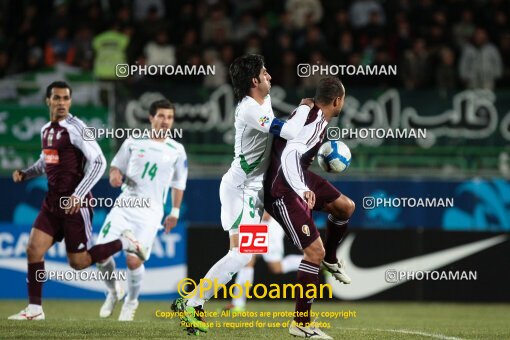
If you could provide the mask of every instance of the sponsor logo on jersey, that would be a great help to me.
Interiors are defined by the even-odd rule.
[[[269,118],[266,116],[262,116],[264,117],[260,117],[258,121],[259,121],[259,124],[263,127],[269,122]]]
[[[59,159],[58,150],[52,149],[43,149],[45,164],[59,164]]]
[[[310,230],[308,225],[303,225],[302,228],[302,232],[308,236],[310,236]]]

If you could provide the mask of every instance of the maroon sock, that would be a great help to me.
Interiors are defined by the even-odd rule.
[[[307,326],[310,322],[310,311],[314,298],[308,299],[306,294],[307,290],[313,288],[308,288],[308,284],[312,284],[316,286],[316,292],[318,291],[319,277],[318,273],[320,266],[308,261],[302,260],[297,272],[297,283],[303,287],[303,295],[301,298],[298,293],[298,295],[296,298],[296,306],[295,310],[299,314],[304,315],[299,317],[297,315],[294,319],[297,323],[303,326]]]
[[[92,264],[106,259],[121,250],[122,250],[122,243],[120,239],[118,239],[107,243],[94,246],[88,250],[92,260]]]
[[[42,285],[46,278],[44,261],[34,263],[28,263],[27,282],[28,294],[29,300],[29,304],[42,305]]]
[[[347,230],[349,220],[341,221],[329,214],[327,221],[327,227],[325,241],[324,245],[325,251],[325,256],[324,261],[330,263],[337,263],[338,261],[336,254],[337,250],[339,244],[343,238]]]

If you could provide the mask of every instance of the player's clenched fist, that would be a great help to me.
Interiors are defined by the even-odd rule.
[[[165,229],[165,233],[169,233],[176,225],[178,220],[179,219],[174,216],[168,215],[165,219],[164,223]]]
[[[64,210],[65,210],[65,214],[73,214],[78,213],[81,207],[81,202],[80,198],[79,198],[74,195],[73,195],[71,196],[70,196],[66,206]]]
[[[15,170],[12,174],[13,181],[16,183],[21,182],[25,179],[25,174],[20,170]]]
[[[309,209],[313,209],[313,208],[315,204],[315,196],[314,192],[310,191],[305,191],[303,195],[304,197],[304,199],[307,204]]]
[[[112,187],[120,187],[122,184],[122,174],[119,169],[115,168],[112,168],[109,175],[110,183]]]
[[[315,104],[313,98],[303,98],[300,103],[300,105],[307,105],[311,108],[313,108]]]

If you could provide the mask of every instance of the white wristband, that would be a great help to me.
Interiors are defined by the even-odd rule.
[[[177,220],[179,217],[180,213],[180,209],[175,207],[173,207],[171,211],[170,216],[175,217]]]

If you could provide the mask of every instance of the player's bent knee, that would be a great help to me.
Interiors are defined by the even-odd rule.
[[[348,197],[344,195],[342,195],[339,199],[334,202],[334,207],[330,212],[336,219],[341,220],[345,220],[350,218],[353,214],[355,210],[355,203]]]
[[[87,252],[84,252],[80,253],[68,253],[68,258],[69,264],[73,269],[78,270],[82,270],[88,267],[92,264],[92,261],[89,254]]]
[[[29,259],[35,257],[36,257],[37,253],[37,247],[35,246],[31,243],[30,242],[27,246],[26,250],[27,256]]]
[[[137,257],[135,256],[128,255],[126,258],[127,267],[131,270],[134,270],[140,267],[143,263],[144,262]]]
[[[43,249],[32,242],[29,242],[26,249],[27,257],[28,261],[31,262],[35,262],[42,261],[44,256],[44,252]]]
[[[349,218],[352,216],[355,210],[355,203],[349,198],[347,198],[346,208],[346,212],[348,216],[349,214]]]
[[[88,267],[88,266],[85,262],[77,260],[70,260],[69,265],[70,263],[71,268],[72,268],[76,270],[82,270]]]

